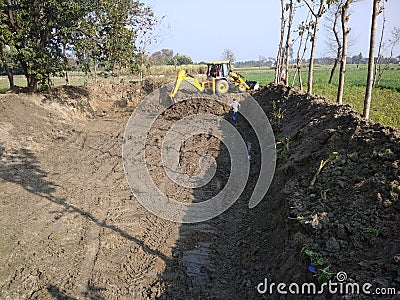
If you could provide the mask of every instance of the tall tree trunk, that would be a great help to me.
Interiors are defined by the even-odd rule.
[[[308,29],[307,25],[303,24],[308,24],[309,18],[311,13],[309,12],[307,15],[306,20],[299,26],[300,32],[299,31],[300,36],[300,40],[298,49],[297,53],[296,64],[296,71],[293,77],[292,87],[293,85],[294,87],[296,76],[297,75],[298,75],[299,85],[301,91],[303,91],[303,84],[301,74],[301,64],[304,58],[306,50],[307,50],[307,43],[310,36],[310,32]],[[303,55],[300,55],[302,47],[305,32],[307,32],[307,34],[305,40],[304,48],[302,54]]]
[[[4,55],[3,49],[3,45],[0,44],[0,58],[2,62],[4,68],[6,72],[9,82],[10,88],[11,90],[15,88],[13,73],[12,72],[8,65],[8,64]]]
[[[28,92],[36,92],[37,90],[38,79],[34,76],[30,74],[29,73],[29,69],[24,59],[19,59],[19,61],[26,79],[27,81],[27,88]]]
[[[383,38],[384,36],[386,19],[384,13],[384,1],[382,6],[383,14],[383,19],[381,33],[380,39],[377,56],[377,60],[374,68],[374,72],[373,87],[375,87],[377,82],[377,76],[381,77],[381,64],[382,56]]]
[[[293,0],[290,0],[289,7],[289,12],[288,25],[286,41],[285,50],[285,72],[284,83],[287,87],[288,85],[289,71],[290,47],[290,43],[291,43],[290,39],[291,35],[291,29],[293,21],[294,9],[293,4]]]
[[[66,69],[65,74],[66,85],[69,85],[70,83],[68,69],[67,71]]]
[[[295,75],[297,74],[298,76],[300,92],[301,91],[305,90],[304,89],[301,73],[301,65],[305,55],[305,53],[307,50],[307,44],[309,36],[309,32],[307,32],[307,36],[305,42],[302,54],[300,57],[300,53],[301,49],[300,47],[302,46],[303,38],[304,33],[303,33],[301,38],[297,55],[296,66],[296,71],[297,71]],[[296,76],[294,76],[292,86],[294,85],[295,80]]]
[[[337,99],[337,103],[342,105],[343,101],[343,97],[345,80],[347,54],[348,42],[348,35],[350,31],[350,30],[347,25],[348,23],[349,16],[348,15],[348,11],[349,7],[353,0],[346,0],[346,1],[342,8],[341,16],[342,34],[343,44],[341,56],[340,67],[339,81]]]
[[[365,97],[364,101],[363,116],[364,118],[369,119],[371,99],[372,93],[373,84],[374,70],[374,53],[375,49],[376,29],[377,18],[379,14],[379,8],[380,0],[373,0],[373,7],[371,27],[370,37],[369,56],[367,83]]]
[[[298,70],[299,82],[300,90],[302,91],[304,90],[303,79],[302,81],[301,70],[301,63],[303,62],[306,52],[308,48],[307,43],[310,37],[310,33],[308,30],[307,33],[306,39],[304,45],[303,52],[301,56],[300,61],[298,63]]]
[[[31,75],[29,75],[25,78],[27,78],[27,88],[28,92],[32,93],[37,91],[38,83],[38,79],[35,77]]]
[[[330,78],[329,76],[328,84],[332,84],[333,78],[336,71],[337,65],[338,65],[340,60],[341,60],[339,55],[338,53],[336,57],[330,73]]]
[[[281,65],[283,53],[283,43],[284,39],[285,27],[286,22],[284,14],[285,11],[284,0],[281,0],[281,29],[280,40],[277,57],[276,61],[275,78],[275,84],[279,84],[281,76],[282,68],[282,63]]]
[[[94,74],[95,82],[97,82],[97,62],[95,58],[94,59]]]
[[[308,94],[312,94],[313,86],[313,79],[314,65],[314,61],[316,49],[317,35],[319,27],[319,23],[322,15],[324,13],[325,5],[325,0],[320,0],[320,4],[318,12],[316,14],[313,12],[315,19],[314,27],[314,31],[312,39],[312,43],[310,57],[309,65],[308,78],[308,85],[307,92]]]
[[[337,49],[336,56],[333,67],[332,67],[329,80],[328,83],[331,84],[333,80],[334,75],[338,64],[341,58],[342,46],[342,44],[340,40],[338,31],[337,30],[337,23],[339,18],[341,14],[340,9],[340,5],[338,9],[335,13],[335,17],[333,25],[333,31],[337,45]]]
[[[392,39],[390,39],[390,46],[391,48],[389,57],[386,62],[385,65],[382,70],[380,70],[376,84],[379,86],[384,72],[389,69],[389,64],[391,63],[393,56],[393,52],[395,48],[400,41],[400,29],[395,27],[392,32]]]
[[[69,80],[69,75],[68,71],[69,67],[69,64],[66,52],[66,47],[64,43],[62,47],[63,52],[65,68],[65,75],[66,85],[69,85],[70,81]]]

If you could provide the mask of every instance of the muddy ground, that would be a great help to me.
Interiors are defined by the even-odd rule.
[[[121,155],[124,131],[131,112],[144,96],[161,86],[165,82],[147,81],[141,86],[137,83],[91,85],[84,87],[60,87],[51,93],[39,95],[10,94],[0,95],[0,299],[278,299],[307,298],[303,296],[260,295],[256,287],[267,278],[269,282],[313,282],[318,285],[330,279],[337,282],[336,272],[347,272],[347,282],[370,283],[376,288],[400,288],[400,131],[393,128],[363,120],[348,106],[337,106],[320,97],[308,97],[293,89],[269,85],[253,94],[268,116],[277,138],[278,158],[274,180],[264,200],[255,209],[248,209],[248,202],[258,176],[260,157],[256,138],[248,123],[240,117],[236,128],[254,144],[249,181],[241,197],[230,209],[212,220],[196,224],[179,224],[158,218],[142,207],[132,194],[125,178]],[[149,134],[146,152],[152,177],[168,195],[186,202],[203,200],[218,193],[228,179],[231,163],[227,151],[218,139],[204,134],[192,137],[182,146],[181,163],[188,174],[196,174],[199,156],[206,154],[214,157],[218,163],[218,169],[212,181],[204,187],[193,190],[170,184],[160,165],[160,143],[165,132],[152,130]],[[157,120],[159,127],[167,128],[180,118],[193,113],[213,113],[229,119],[229,108],[211,100],[192,99],[173,106]],[[348,296],[325,293],[318,299],[396,299],[400,296]],[[315,178],[321,160],[326,160],[332,152],[338,152],[338,157],[325,165]]]

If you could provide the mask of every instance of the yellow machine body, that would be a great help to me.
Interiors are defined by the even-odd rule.
[[[235,73],[229,61],[216,61],[207,63],[207,69],[206,78],[200,82],[195,76],[189,74],[184,70],[179,71],[176,80],[173,91],[171,92],[170,97],[174,98],[179,89],[182,81],[186,81],[200,91],[210,90],[213,93],[224,94],[228,92],[231,86],[237,87],[241,93],[242,92],[253,89],[254,90],[258,89],[258,82],[250,81],[245,80],[243,76],[236,72]]]

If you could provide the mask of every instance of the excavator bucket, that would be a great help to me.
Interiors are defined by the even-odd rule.
[[[259,83],[256,81],[250,81],[246,80],[246,84],[250,87],[250,90],[258,90],[259,88]]]

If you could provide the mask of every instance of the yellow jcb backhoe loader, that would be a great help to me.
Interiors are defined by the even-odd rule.
[[[219,62],[211,62],[207,63],[207,69],[206,78],[201,82],[195,77],[189,74],[184,70],[179,71],[176,80],[173,91],[170,95],[171,99],[173,99],[178,91],[183,80],[187,82],[202,92],[207,90],[212,92],[214,94],[224,94],[236,87],[240,92],[244,92],[248,90],[256,90],[260,87],[257,81],[247,81],[243,76],[236,72],[234,72],[229,61],[221,61]]]

